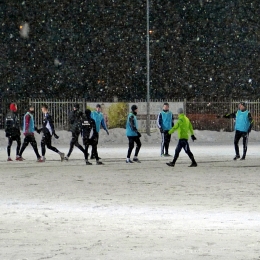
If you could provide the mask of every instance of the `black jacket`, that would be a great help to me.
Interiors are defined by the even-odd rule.
[[[83,115],[81,119],[81,133],[83,140],[97,140],[98,136],[98,134],[96,130],[96,126],[95,121],[91,118],[89,118],[84,115]]]
[[[52,117],[49,113],[46,113],[43,118],[42,125],[42,129],[41,129],[43,133],[50,133],[48,127],[47,129],[47,124],[49,123],[52,133],[51,132],[52,136],[55,132],[54,125]]]
[[[21,135],[20,128],[20,122],[19,117],[17,113],[12,111],[9,111],[6,116],[5,121],[5,128],[6,136],[19,136]]]
[[[74,110],[70,112],[69,117],[69,126],[70,124],[69,130],[73,133],[79,134],[81,131],[81,120],[82,112],[81,112],[78,110]]]

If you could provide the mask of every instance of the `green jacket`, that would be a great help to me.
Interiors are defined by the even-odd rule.
[[[171,134],[178,130],[178,135],[179,139],[184,139],[188,140],[189,139],[189,135],[193,135],[194,134],[192,125],[189,119],[183,114],[179,114],[178,119],[178,120],[171,129],[168,133]]]

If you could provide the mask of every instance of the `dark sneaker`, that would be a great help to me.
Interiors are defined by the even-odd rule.
[[[234,160],[236,160],[240,158],[240,155],[236,155],[233,159]]]
[[[65,161],[68,161],[69,159],[68,155],[67,157],[66,155],[64,158]]]
[[[175,165],[175,163],[171,162],[165,164],[169,165],[167,166],[174,167]]]
[[[65,157],[65,154],[64,153],[60,153],[61,161],[61,162],[64,161]]]
[[[245,156],[242,156],[240,160],[245,160]]]
[[[8,158],[7,161],[14,161],[10,158]]]
[[[162,155],[165,157],[170,157],[171,155],[167,153],[167,154]]]
[[[126,163],[133,163],[133,161],[129,160],[130,161],[126,160]]]
[[[194,162],[188,167],[197,167],[197,164],[198,163]]]
[[[92,165],[92,163],[90,163],[87,159],[86,161],[86,165]]]
[[[134,158],[133,161],[134,162],[141,163],[141,162],[138,158]]]
[[[16,160],[17,161],[23,161],[25,159],[21,157],[17,157]]]
[[[98,162],[97,160],[96,165],[103,165],[103,163],[99,161]]]

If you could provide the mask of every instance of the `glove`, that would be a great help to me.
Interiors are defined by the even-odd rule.
[[[198,139],[193,135],[191,135],[191,138],[193,142]]]
[[[139,138],[142,136],[141,133],[140,134],[137,130],[137,134]]]
[[[55,132],[54,135],[55,139],[59,139],[59,137]]]
[[[160,132],[163,133],[164,133],[164,131],[161,127],[160,129]]]
[[[41,132],[41,130],[36,127],[35,126],[35,130],[39,135]]]
[[[106,132],[108,136],[109,134],[109,133],[107,129]]]

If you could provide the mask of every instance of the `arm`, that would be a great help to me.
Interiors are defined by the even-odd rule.
[[[134,118],[134,116],[131,116],[129,119],[130,126],[133,131],[137,132],[138,131],[135,125]]]
[[[48,114],[47,116],[47,120],[49,123],[53,134],[55,134],[55,130],[53,121],[52,116]]]
[[[248,131],[249,132],[251,132],[251,130],[253,126],[254,121],[250,112],[248,113],[248,117],[250,124]]]
[[[224,118],[236,118],[236,112],[232,112],[234,113],[226,114],[222,117]]]
[[[31,118],[29,114],[28,113],[25,117],[25,133],[23,134],[29,134],[29,127]]]
[[[104,118],[102,118],[101,123],[102,126],[105,131],[108,131],[107,128]]]
[[[179,119],[174,126],[170,129],[168,133],[171,134],[175,132],[179,127]]]
[[[172,128],[174,125],[174,115],[172,113]]]
[[[157,125],[159,129],[161,129],[162,121],[162,115],[160,112],[157,118]]]

